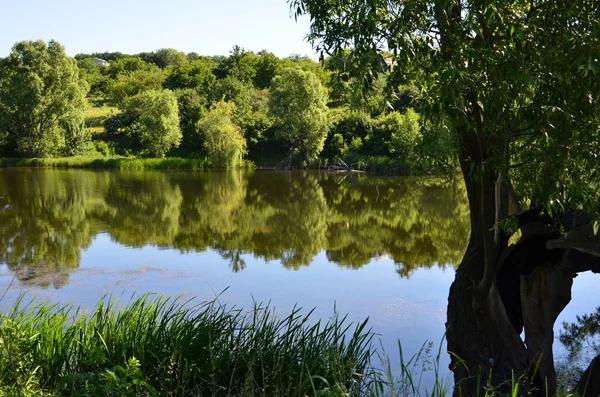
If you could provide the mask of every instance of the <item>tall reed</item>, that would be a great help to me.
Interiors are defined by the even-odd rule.
[[[145,295],[120,308],[118,301],[108,298],[100,302],[91,314],[72,307],[19,302],[8,315],[0,315],[0,386],[21,388],[28,382],[47,392],[63,395],[94,395],[98,390],[118,395],[131,385],[137,388],[133,395],[154,394],[184,396],[252,396],[369,395],[378,376],[370,364],[373,351],[371,333],[365,322],[354,325],[336,314],[330,320],[311,322],[310,313],[304,314],[296,307],[287,317],[278,317],[271,308],[258,305],[246,312],[212,302],[196,304],[192,301]]]

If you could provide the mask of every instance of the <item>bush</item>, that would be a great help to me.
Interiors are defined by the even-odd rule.
[[[92,141],[92,151],[103,156],[111,156],[114,154],[113,150],[106,142],[102,141],[94,140],[96,141]]]
[[[331,116],[332,128],[326,141],[323,155],[327,157],[334,157],[343,154],[345,150],[360,151],[362,148],[362,143],[364,138],[372,134],[372,120],[368,114],[364,112],[351,110],[347,108],[338,108],[331,111]],[[340,141],[340,136],[343,140],[343,145]],[[341,151],[340,148],[346,148]]]
[[[373,133],[365,144],[365,152],[371,155],[385,156],[389,156],[411,162],[415,160],[415,150],[421,138],[419,119],[418,113],[411,109],[407,109],[406,113],[394,112],[381,116],[374,120],[373,125]]]

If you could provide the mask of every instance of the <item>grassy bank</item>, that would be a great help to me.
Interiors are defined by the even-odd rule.
[[[212,302],[194,306],[190,303],[146,295],[120,309],[115,301],[99,303],[91,315],[67,308],[44,305],[17,307],[9,314],[0,316],[0,395],[18,395],[17,391],[34,395],[108,395],[243,396],[332,396],[373,394],[378,376],[370,366],[373,334],[366,328],[366,322],[354,326],[336,315],[326,323],[318,322],[312,325],[308,317],[295,310],[285,318],[276,317],[271,309],[258,307],[248,312],[226,308]]]
[[[0,167],[30,167],[53,168],[79,168],[102,169],[137,170],[201,170],[207,168],[209,163],[204,159],[190,159],[173,157],[171,158],[142,158],[120,157],[78,157],[46,158],[0,158]]]

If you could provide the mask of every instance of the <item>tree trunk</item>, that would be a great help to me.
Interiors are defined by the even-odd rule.
[[[573,282],[572,274],[568,269],[546,263],[542,266],[534,269],[530,275],[521,277],[521,286],[520,290],[522,311],[526,333],[525,340],[528,350],[528,362],[535,365],[536,370],[534,375],[538,379],[539,387],[547,389],[547,395],[554,396],[556,392],[556,375],[554,366],[553,349],[554,334],[553,329],[557,317],[571,300],[571,289]]]
[[[466,186],[470,209],[471,233],[468,246],[449,292],[447,319],[447,340],[455,382],[454,396],[484,395],[484,388],[494,387],[501,392],[511,392],[517,382],[521,394],[555,396],[556,384],[552,351],[554,321],[569,301],[572,282],[572,270],[560,265],[567,260],[563,249],[547,250],[547,240],[555,239],[561,234],[548,227],[548,221],[539,215],[540,211],[530,210],[517,216],[523,235],[516,245],[508,247],[508,236],[494,231],[494,225],[503,208],[505,217],[509,190],[501,185],[501,181],[494,172],[485,169],[476,176],[472,175],[473,165],[485,165],[486,152],[472,135],[463,144],[463,152],[459,156]],[[519,336],[525,328],[526,344]]]
[[[455,383],[454,396],[470,396],[477,395],[479,389],[488,384],[499,387],[504,391],[512,386],[505,381],[512,379],[513,375],[525,374],[527,367],[527,352],[523,343],[519,336],[514,330],[508,317],[495,282],[485,297],[477,296],[477,282],[461,268],[484,264],[482,251],[478,252],[470,245],[461,265],[457,271],[455,280],[450,288],[447,329],[448,350],[451,355],[451,368],[454,372]]]
[[[553,327],[557,317],[570,300],[574,272],[588,270],[590,265],[596,265],[597,257],[592,262],[582,254],[563,249],[547,249],[547,242],[556,238],[561,234],[526,213],[528,223],[520,228],[525,232],[517,244],[499,251],[494,279],[489,289],[480,290],[485,257],[481,235],[489,232],[483,230],[477,222],[473,225],[469,245],[450,290],[448,308],[447,334],[448,350],[451,355],[451,366],[455,379],[455,396],[483,395],[483,387],[495,387],[501,392],[510,392],[518,381],[521,394],[551,396],[556,395],[556,379],[552,349],[554,336]],[[524,328],[525,334],[525,344],[519,337]],[[472,221],[477,221],[477,216],[472,217]]]

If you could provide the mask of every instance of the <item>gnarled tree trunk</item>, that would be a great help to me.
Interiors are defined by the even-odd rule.
[[[448,350],[451,356],[451,369],[454,373],[455,383],[454,396],[482,395],[484,387],[495,387],[501,392],[512,391],[518,382],[521,395],[555,396],[556,392],[556,378],[552,351],[554,335],[553,328],[558,316],[570,301],[573,278],[576,273],[588,270],[598,271],[600,261],[590,243],[582,244],[563,239],[552,219],[542,214],[541,207],[514,214],[523,235],[515,245],[508,246],[508,236],[501,233],[495,236],[488,208],[498,208],[495,202],[509,190],[498,193],[493,182],[495,174],[475,178],[466,173],[465,178],[471,213],[471,234],[468,246],[449,292],[447,328]],[[524,331],[525,341],[520,335]]]

